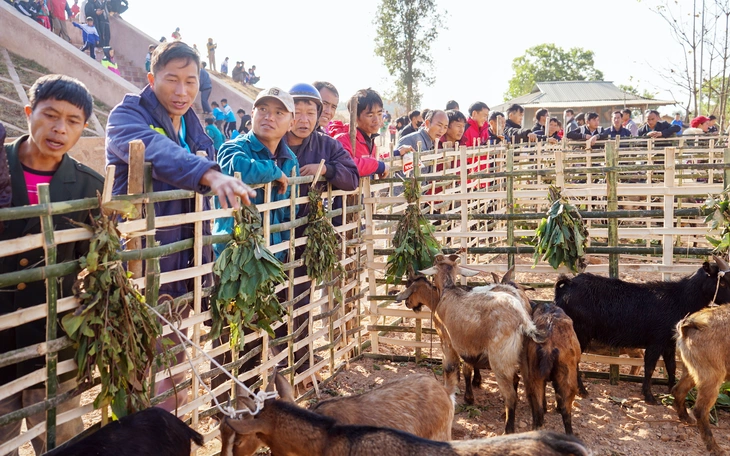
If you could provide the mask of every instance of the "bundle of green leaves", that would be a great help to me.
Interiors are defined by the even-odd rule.
[[[276,286],[286,281],[282,263],[265,247],[262,231],[261,216],[253,204],[233,213],[235,221],[233,237],[216,261],[213,267],[213,273],[220,279],[211,301],[211,307],[213,324],[210,335],[215,338],[220,336],[223,326],[230,324],[231,331],[230,342],[232,348],[243,349],[244,341],[242,334],[244,326],[256,330],[266,330],[273,338],[274,334],[271,326],[274,322],[282,320],[283,311],[275,291]]]
[[[308,192],[310,210],[308,217],[308,224],[304,233],[307,238],[303,259],[307,269],[307,275],[316,281],[320,282],[331,279],[335,273],[344,271],[339,261],[337,253],[339,236],[336,232],[330,220],[326,215],[320,189],[313,185]]]
[[[722,194],[714,197],[709,196],[701,208],[705,211],[710,213],[706,216],[705,223],[710,224],[709,231],[719,231],[718,237],[708,236],[705,238],[714,246],[714,251],[725,256],[730,248],[730,199],[727,192],[723,192]]]
[[[548,217],[542,219],[536,231],[536,246],[534,254],[534,265],[541,260],[547,261],[556,270],[562,263],[573,271],[578,273],[586,267],[584,256],[588,238],[588,232],[576,207],[570,204],[560,193],[560,188],[551,185],[549,192],[549,198],[551,206],[547,213]]]
[[[119,417],[150,406],[149,386],[145,377],[155,358],[157,340],[162,334],[161,325],[147,307],[144,298],[131,280],[131,274],[126,272],[120,259],[121,246],[120,233],[117,227],[117,213],[129,214],[136,209],[130,202],[114,201],[101,206],[106,209],[92,219],[91,225],[79,224],[93,233],[87,254],[80,258],[81,271],[74,285],[74,293],[81,305],[75,312],[65,315],[62,320],[62,326],[76,348],[77,376],[80,381],[93,379],[95,366],[100,373],[101,389],[94,402],[94,407],[100,407],[104,401],[110,400],[114,415]],[[157,360],[159,368],[169,359],[163,357]],[[172,344],[168,339],[164,339],[163,344]]]
[[[420,185],[415,177],[404,182],[404,196],[409,203],[401,219],[399,220],[393,240],[394,252],[387,257],[386,282],[392,284],[400,284],[404,276],[411,277],[419,270],[426,269],[432,266],[434,258],[441,251],[441,246],[433,235],[434,229],[421,213],[419,201],[421,193]]]

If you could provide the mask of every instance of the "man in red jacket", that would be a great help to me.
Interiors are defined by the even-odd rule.
[[[66,29],[66,16],[67,0],[50,0],[49,6],[52,22],[53,32],[70,43],[71,41]]]
[[[479,146],[488,143],[489,138],[488,125],[487,121],[489,117],[489,106],[482,102],[475,102],[469,109],[470,116],[468,120],[465,132],[460,141],[460,144],[469,147]]]
[[[378,155],[375,146],[375,139],[378,135],[379,129],[383,120],[383,103],[379,93],[369,88],[359,90],[355,95],[357,102],[356,106],[347,105],[349,110],[356,109],[357,119],[356,151],[352,150],[349,133],[351,126],[335,121],[330,124],[330,132],[352,156],[361,177],[377,174],[385,178],[389,172],[389,167],[385,162],[378,160]]]

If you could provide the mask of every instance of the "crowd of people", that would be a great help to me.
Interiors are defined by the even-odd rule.
[[[256,75],[256,65],[253,65],[246,70],[245,63],[244,61],[237,61],[231,71],[231,77],[234,81],[244,85],[253,85],[259,82],[260,77]],[[208,63],[210,70],[217,72],[216,67],[216,59],[217,43],[214,43],[213,38],[209,38],[206,44]],[[228,76],[229,66],[229,57],[225,57],[221,64],[219,73]]]

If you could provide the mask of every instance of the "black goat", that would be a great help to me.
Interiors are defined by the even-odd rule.
[[[555,304],[562,308],[573,321],[574,329],[580,344],[581,352],[585,352],[592,339],[615,348],[645,348],[645,371],[642,392],[647,403],[657,404],[651,392],[651,378],[659,357],[663,357],[668,375],[670,391],[674,384],[676,371],[674,329],[682,318],[709,305],[714,297],[717,304],[730,303],[730,272],[718,281],[718,271],[729,271],[730,266],[720,258],[714,257],[717,265],[706,263],[692,276],[670,282],[630,283],[587,273],[579,275],[572,279],[561,276],[555,286]],[[588,394],[579,376],[579,387],[582,395]]]
[[[45,454],[45,456],[141,456],[145,455],[166,456],[189,456],[191,452],[191,440],[199,446],[204,444],[202,435],[192,429],[178,418],[163,409],[157,407],[153,407],[129,415],[104,427],[82,440],[64,445]]]

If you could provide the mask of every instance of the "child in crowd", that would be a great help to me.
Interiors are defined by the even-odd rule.
[[[217,152],[225,141],[225,138],[219,129],[214,125],[216,119],[209,117],[205,119],[206,126],[205,129],[206,134],[213,140],[214,146]]]
[[[232,109],[228,104],[227,99],[223,98],[221,102],[224,115],[224,127],[223,132],[226,138],[230,139],[233,131],[236,130],[236,117]]]
[[[225,117],[223,110],[222,111],[216,101],[211,102],[212,112],[215,119],[215,124],[220,131],[223,131],[223,124]]]
[[[221,70],[220,72],[225,75],[227,75],[228,71],[229,59],[229,57],[226,57],[223,62],[221,66]]]
[[[148,52],[146,56],[145,68],[148,73],[150,72],[151,68],[151,55],[154,51],[157,46],[153,44],[150,44],[148,48]]]
[[[74,26],[82,30],[84,45],[80,50],[83,51],[89,50],[89,54],[92,59],[96,60],[95,53],[95,48],[99,41],[99,35],[94,25],[94,19],[91,17],[86,17],[86,24],[80,24],[76,22],[71,22]]]
[[[107,46],[103,48],[104,56],[101,63],[106,68],[116,74],[120,76],[120,72],[118,66],[114,59],[114,50],[111,46]]]

